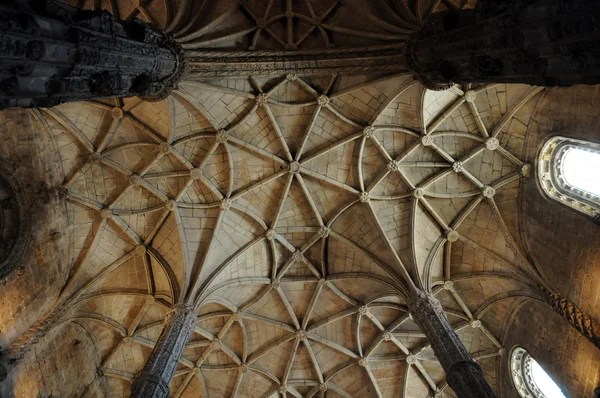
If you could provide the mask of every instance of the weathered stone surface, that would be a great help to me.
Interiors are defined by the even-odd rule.
[[[9,7],[2,6],[2,44],[0,48],[0,109],[11,107],[50,107],[66,102],[115,97],[140,96],[159,99],[166,97],[182,77],[184,69],[183,54],[178,44],[161,31],[139,20],[129,21],[118,21],[105,11],[82,11],[53,0],[42,0]]]
[[[539,0],[531,2],[522,0],[502,3],[492,0],[479,0],[474,10],[451,10],[432,15],[420,30],[412,35],[406,48],[406,61],[409,67],[422,82],[431,89],[449,88],[451,84],[482,83],[521,83],[543,86],[568,86],[576,84],[600,84],[600,77],[598,20],[600,16],[600,7],[595,0],[569,1]]]
[[[163,330],[141,374],[137,376],[132,385],[131,397],[141,398],[148,397],[165,398],[169,396],[169,386],[184,349],[194,330],[196,320],[196,316],[192,307],[184,305],[176,305],[174,309],[168,314],[164,324]]]

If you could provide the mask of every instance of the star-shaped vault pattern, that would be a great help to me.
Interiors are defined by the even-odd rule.
[[[154,103],[131,99],[71,104],[40,111],[61,145],[66,190],[74,226],[73,269],[54,311],[59,323],[75,322],[93,336],[102,359],[99,371],[111,396],[128,396],[132,379],[142,369],[159,335],[167,311],[177,302],[193,303],[199,311],[195,332],[185,350],[170,388],[173,397],[314,397],[455,397],[429,344],[408,313],[406,297],[412,287],[431,290],[442,303],[452,326],[494,386],[497,362],[505,353],[502,343],[503,327],[513,306],[534,294],[526,282],[531,271],[515,236],[516,194],[528,170],[516,148],[517,133],[540,89],[521,86],[458,86],[444,92],[428,91],[407,75],[367,78],[286,75],[274,78],[257,76],[232,81],[186,81],[165,101]]]

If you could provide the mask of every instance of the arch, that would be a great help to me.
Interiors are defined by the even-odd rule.
[[[600,223],[600,186],[595,189],[590,189],[590,185],[594,184],[590,179],[587,183],[580,181],[573,180],[572,166],[582,166],[579,162],[586,157],[590,164],[598,165],[589,170],[589,174],[598,177],[596,167],[600,168],[600,144],[561,136],[555,136],[546,141],[539,153],[537,163],[537,177],[539,186],[547,198],[586,216],[593,218],[596,223]],[[582,173],[577,173],[580,177]]]
[[[510,366],[513,384],[522,398],[564,398],[565,396],[557,385],[545,371],[529,353],[524,349],[518,346],[513,348],[510,357]]]

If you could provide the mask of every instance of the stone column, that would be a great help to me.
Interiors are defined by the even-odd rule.
[[[600,84],[600,3],[596,0],[479,0],[473,10],[447,11],[432,15],[419,30],[411,36],[405,50],[405,60],[408,66],[428,88],[443,89],[454,83],[520,83],[543,86],[567,86],[577,84]]]
[[[129,21],[118,21],[105,11],[85,11],[60,3],[56,0],[15,0],[0,2],[0,109],[11,107],[50,107],[66,102],[116,97],[144,96],[153,99],[165,98],[182,77],[185,66],[182,48],[163,32],[139,20]]]
[[[593,344],[600,349],[600,324],[594,319],[580,309],[573,303],[557,293],[554,293],[542,287],[545,301],[574,328],[585,337]]]
[[[481,368],[472,358],[456,334],[447,318],[439,301],[431,294],[420,291],[413,296],[409,309],[415,322],[419,325],[429,340],[436,355],[446,374],[447,382],[459,398],[496,398],[494,393],[484,377]]]
[[[191,306],[178,304],[167,316],[163,330],[151,355],[142,372],[137,376],[132,385],[132,389],[131,398],[145,398],[149,397],[158,398],[165,398],[169,396],[170,388],[170,383],[186,345],[193,333],[196,320],[195,312]]]

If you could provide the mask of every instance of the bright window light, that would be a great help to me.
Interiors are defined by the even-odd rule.
[[[545,398],[566,398],[560,389],[552,379],[536,361],[532,359],[531,363],[531,367],[532,375],[534,381],[537,386],[543,394]]]
[[[600,196],[600,154],[575,148],[567,151],[563,159],[562,169],[565,180],[569,185],[587,192]]]

